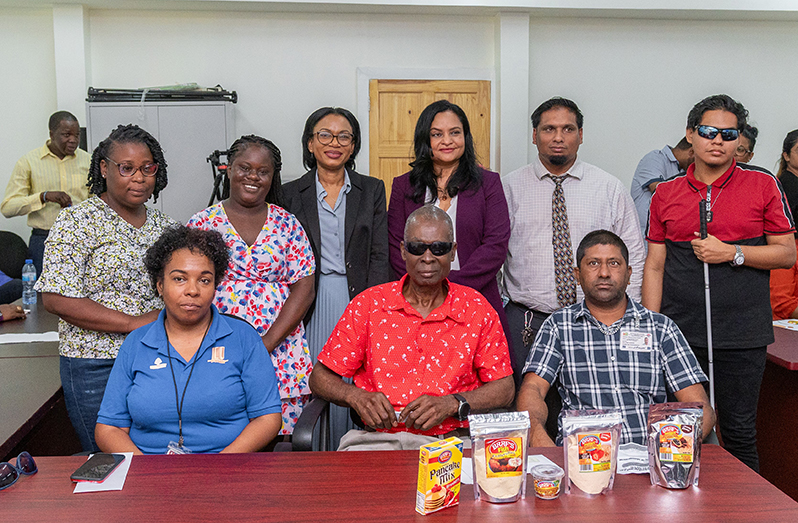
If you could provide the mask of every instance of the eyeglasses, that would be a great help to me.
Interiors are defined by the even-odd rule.
[[[434,242],[430,244],[419,242],[405,242],[405,248],[410,255],[421,256],[429,249],[434,256],[442,256],[451,252],[453,246],[453,242]]]
[[[242,166],[237,164],[233,166],[233,171],[239,176],[246,177],[255,172],[259,178],[268,178],[273,175],[273,171],[265,168],[256,170],[252,168]]]
[[[138,170],[146,177],[154,177],[160,167],[157,163],[149,163],[136,168],[129,164],[120,164],[111,159],[106,157],[105,159],[116,165],[120,175],[123,177],[132,177]]]
[[[704,125],[700,125],[695,129],[700,137],[707,139],[712,140],[720,133],[722,141],[732,141],[738,139],[739,135],[739,129],[719,129],[715,127]]]
[[[351,133],[345,131],[340,133],[336,135],[328,131],[324,130],[315,133],[316,136],[319,142],[324,145],[329,145],[332,143],[333,139],[337,139],[338,143],[342,146],[346,146],[350,145],[353,141],[354,137]]]
[[[27,475],[31,475],[36,473],[38,469],[31,455],[26,450],[17,456],[16,466],[8,462],[4,462],[0,463],[0,490],[7,488],[14,484],[19,479],[20,474]]]
[[[736,150],[736,152],[737,154],[743,156],[741,155],[749,154],[754,151],[751,151],[747,149],[743,146],[738,146]]]

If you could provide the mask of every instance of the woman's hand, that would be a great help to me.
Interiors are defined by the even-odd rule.
[[[260,450],[270,443],[278,433],[282,425],[282,415],[279,413],[271,413],[251,419],[249,423],[235,440],[220,452],[223,453],[243,453],[256,452]]]
[[[270,354],[293,331],[304,317],[315,296],[315,290],[314,275],[309,275],[290,285],[290,294],[277,317],[270,327],[262,337],[263,343]]]
[[[89,330],[114,333],[128,333],[155,320],[160,311],[155,310],[138,316],[131,315],[109,308],[94,301],[89,298],[73,298],[54,293],[42,293],[42,299],[43,305],[47,311],[57,315],[65,321],[78,327]]]
[[[2,321],[7,321],[17,319],[22,319],[27,318],[23,308],[21,306],[9,305],[4,304],[0,306],[0,315],[2,315]]]
[[[95,431],[95,439],[98,446],[103,452],[111,453],[132,452],[136,455],[143,455],[142,451],[133,443],[129,435],[129,427],[122,428],[99,423],[96,424]]]

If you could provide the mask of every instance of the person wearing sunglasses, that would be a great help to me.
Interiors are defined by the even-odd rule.
[[[304,319],[309,348],[314,364],[326,341],[350,300],[367,288],[390,281],[385,187],[382,180],[355,172],[355,160],[361,144],[360,126],[354,115],[345,108],[321,107],[308,117],[301,140],[304,164],[308,171],[300,178],[285,185],[283,193],[286,209],[297,217],[308,235],[317,264],[315,273],[316,297]],[[347,410],[333,405],[330,413],[332,449],[336,447],[341,436],[353,426]]]
[[[144,262],[154,290],[163,299],[164,309],[155,322],[133,331],[122,345],[106,388],[96,427],[97,444],[105,452],[132,452],[136,454],[197,453],[237,453],[258,451],[274,439],[281,426],[280,399],[275,372],[269,354],[256,330],[244,320],[221,314],[213,304],[216,289],[227,271],[230,254],[222,235],[216,231],[177,226],[166,230],[147,252]]]
[[[222,314],[231,314],[247,321],[256,328],[271,356],[280,388],[283,424],[279,434],[289,436],[310,395],[308,377],[313,367],[302,322],[314,298],[315,259],[305,231],[296,217],[282,207],[281,152],[273,142],[257,135],[245,135],[236,140],[227,152],[230,187],[229,198],[195,214],[188,222],[189,227],[220,231],[231,252],[230,268],[217,286],[215,304]]]
[[[447,279],[457,250],[451,217],[438,207],[427,204],[409,215],[400,247],[406,273],[401,280],[372,287],[355,297],[349,304],[322,351],[309,381],[314,394],[335,404],[354,409],[368,430],[351,430],[342,438],[339,450],[385,450],[414,449],[443,437],[468,435],[467,415],[471,412],[481,412],[510,405],[514,395],[512,371],[506,339],[497,313],[482,295],[469,287],[454,283]],[[353,378],[351,385],[341,378]]]
[[[167,184],[167,167],[161,147],[152,135],[135,125],[118,126],[93,152],[88,178],[91,197],[80,204],[61,210],[46,242],[43,273],[34,287],[43,294],[43,307],[60,317],[59,333],[60,372],[68,414],[84,451],[95,451],[94,428],[104,389],[119,349],[128,333],[156,319],[163,302],[152,292],[143,264],[144,254],[166,228],[178,222],[146,204],[152,196],[156,199]]]
[[[705,263],[709,272],[714,363],[714,386],[721,434],[725,448],[753,470],[759,469],[756,441],[756,416],[759,390],[765,366],[767,345],[774,341],[769,294],[770,269],[789,268],[796,262],[795,226],[783,192],[775,176],[761,168],[737,163],[734,157],[748,114],[743,105],[726,95],[713,95],[697,103],[688,114],[686,134],[693,147],[695,160],[684,175],[660,184],[652,199],[648,235],[649,247],[643,282],[643,305],[674,320],[687,339],[705,372],[708,368],[708,331],[705,313]],[[699,237],[700,212],[706,213],[707,238]]]
[[[506,331],[507,325],[496,276],[507,256],[510,233],[510,220],[504,192],[499,174],[483,169],[478,163],[469,121],[464,110],[457,105],[446,100],[439,100],[426,107],[420,114],[415,128],[414,141],[415,159],[410,163],[411,171],[393,179],[388,215],[390,263],[397,277],[405,275],[405,266],[400,247],[407,218],[415,210],[429,202],[448,213],[454,224],[454,236],[459,247],[451,265],[450,281],[471,287],[481,293],[497,312]]]

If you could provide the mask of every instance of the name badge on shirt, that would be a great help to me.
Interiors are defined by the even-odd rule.
[[[652,334],[650,333],[621,330],[620,346],[621,350],[628,351],[650,351],[652,348]]]

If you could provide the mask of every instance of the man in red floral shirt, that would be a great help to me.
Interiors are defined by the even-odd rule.
[[[366,431],[349,431],[341,441],[341,448],[413,448],[441,437],[468,435],[467,414],[507,406],[512,402],[514,389],[508,346],[497,314],[482,295],[470,288],[452,283],[446,279],[456,250],[452,221],[444,211],[432,206],[424,206],[408,217],[401,249],[408,273],[399,281],[373,287],[356,296],[347,308],[324,347],[310,378],[310,386],[314,394],[337,404],[355,409],[366,426]],[[353,384],[346,383],[341,377],[353,378]]]

